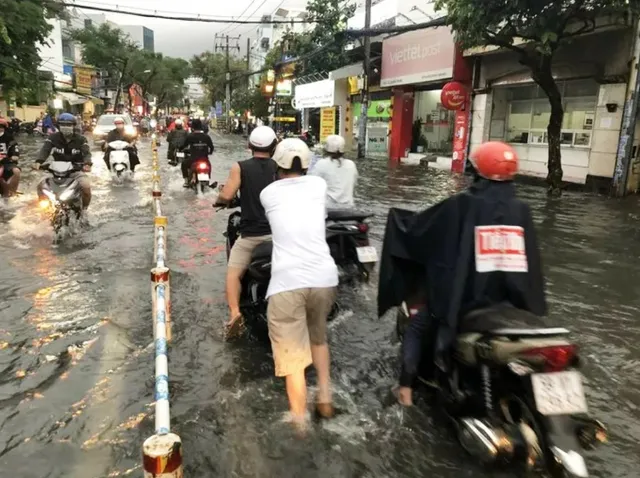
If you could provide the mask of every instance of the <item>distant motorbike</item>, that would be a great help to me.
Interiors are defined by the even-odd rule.
[[[173,166],[176,166],[182,162],[185,158],[185,152],[181,151],[174,150],[173,157],[169,160],[169,164]]]
[[[204,194],[210,187],[211,173],[211,166],[207,158],[200,158],[193,161],[191,165],[191,187],[198,193]]]
[[[115,180],[121,182],[126,178],[130,179],[132,175],[130,159],[130,154],[134,147],[130,143],[120,140],[109,142],[108,145],[109,153],[109,162],[112,174]]]
[[[338,268],[340,283],[367,282],[378,260],[376,250],[369,245],[368,232],[369,228],[365,220],[373,215],[355,211],[330,211],[327,220],[327,241],[332,256]],[[271,259],[273,243],[267,240],[254,249],[251,262],[247,271],[243,276],[240,303],[241,310],[247,322],[261,332],[266,332],[266,315],[267,303],[266,294],[271,275]],[[234,211],[228,218],[227,230],[224,234],[226,241],[227,260],[233,246],[239,235],[241,211]],[[236,209],[240,207],[240,199],[236,197],[229,205],[213,204],[217,209]],[[328,320],[334,318],[332,313]]]
[[[540,327],[541,318],[506,304],[501,304],[490,308],[473,311],[461,320],[460,327],[448,367],[435,367],[435,382],[427,378],[436,389],[437,401],[456,432],[461,445],[471,454],[487,465],[511,465],[524,470],[546,468],[553,477],[589,477],[582,452],[606,440],[607,433],[603,424],[589,416],[579,370],[580,360],[577,347],[569,338],[569,330],[557,327]],[[401,340],[410,321],[423,306],[404,303],[397,313],[397,329]]]
[[[80,170],[81,166],[70,162],[62,161],[54,161],[46,165],[42,165],[40,169],[51,173],[51,177],[43,179],[40,184],[41,194],[39,198],[40,202],[40,207],[46,210],[50,216],[50,221],[56,236],[63,227],[69,226],[72,219],[79,220],[83,212],[83,205],[80,186],[78,180],[70,177],[72,173]]]

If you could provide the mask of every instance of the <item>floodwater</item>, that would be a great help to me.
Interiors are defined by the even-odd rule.
[[[92,174],[94,194],[87,227],[53,247],[48,226],[38,215],[33,191],[40,174],[28,172],[29,159],[22,162],[26,175],[23,196],[0,210],[0,475],[15,478],[88,478],[141,476],[141,443],[153,433],[153,369],[151,305],[149,277],[153,247],[149,145],[141,145],[142,166],[134,184],[115,187],[110,183],[98,152]],[[286,400],[282,382],[273,378],[268,346],[258,343],[224,344],[221,328],[227,314],[224,298],[225,253],[223,235],[228,212],[214,212],[211,197],[198,198],[181,187],[180,173],[166,164],[162,147],[163,210],[169,219],[169,264],[172,269],[172,314],[174,338],[170,351],[170,374],[172,429],[183,438],[186,477],[301,477],[344,478],[513,476],[488,472],[467,457],[427,404],[408,411],[386,401],[396,378],[398,346],[394,339],[393,317],[375,318],[375,283],[347,294],[343,314],[329,327],[337,405],[346,412],[328,424],[316,425],[304,440],[295,436],[285,418]],[[586,362],[584,369],[591,412],[610,426],[611,443],[587,456],[593,477],[637,477],[640,464],[640,326],[640,207],[636,198],[619,201],[568,192],[561,200],[547,200],[543,189],[522,186],[520,195],[532,204],[543,250],[552,318],[573,330]],[[360,164],[359,205],[374,212],[372,239],[379,248],[388,207],[396,206],[418,209],[434,203],[462,187],[465,182],[446,173],[406,165],[390,169],[383,160]],[[243,140],[215,136],[214,177],[222,182],[232,161],[247,158]],[[37,145],[27,141],[26,150],[33,154]]]

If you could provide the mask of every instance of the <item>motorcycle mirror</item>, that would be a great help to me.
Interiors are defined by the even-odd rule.
[[[214,181],[211,185],[210,183],[210,188],[216,188],[218,186],[218,182],[216,181]]]

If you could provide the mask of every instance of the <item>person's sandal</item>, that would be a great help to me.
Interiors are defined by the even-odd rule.
[[[229,324],[226,325],[225,336],[225,340],[232,340],[237,338],[241,336],[244,332],[246,328],[244,322],[244,317],[240,314]]]
[[[336,410],[332,403],[317,403],[315,407],[315,418],[318,420],[325,419],[329,419],[333,418],[336,414]]]

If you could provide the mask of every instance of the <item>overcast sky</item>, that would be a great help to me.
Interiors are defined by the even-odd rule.
[[[154,30],[155,50],[167,55],[187,58],[213,48],[215,33],[221,33],[236,36],[241,35],[240,44],[242,49],[241,54],[246,54],[246,41],[248,35],[252,41],[256,38],[257,25],[237,25],[172,21],[118,14],[104,13],[110,21],[124,25],[142,25]],[[197,0],[189,2],[170,0],[107,0],[77,0],[78,4],[111,7],[115,8],[118,4],[121,9],[134,10],[154,10],[159,14],[166,15],[177,14],[183,16],[195,17],[199,15],[214,17],[237,17],[244,11],[241,19],[258,19],[263,15],[271,14],[278,8],[304,9],[308,0]],[[101,12],[84,10],[90,14],[100,14]]]

